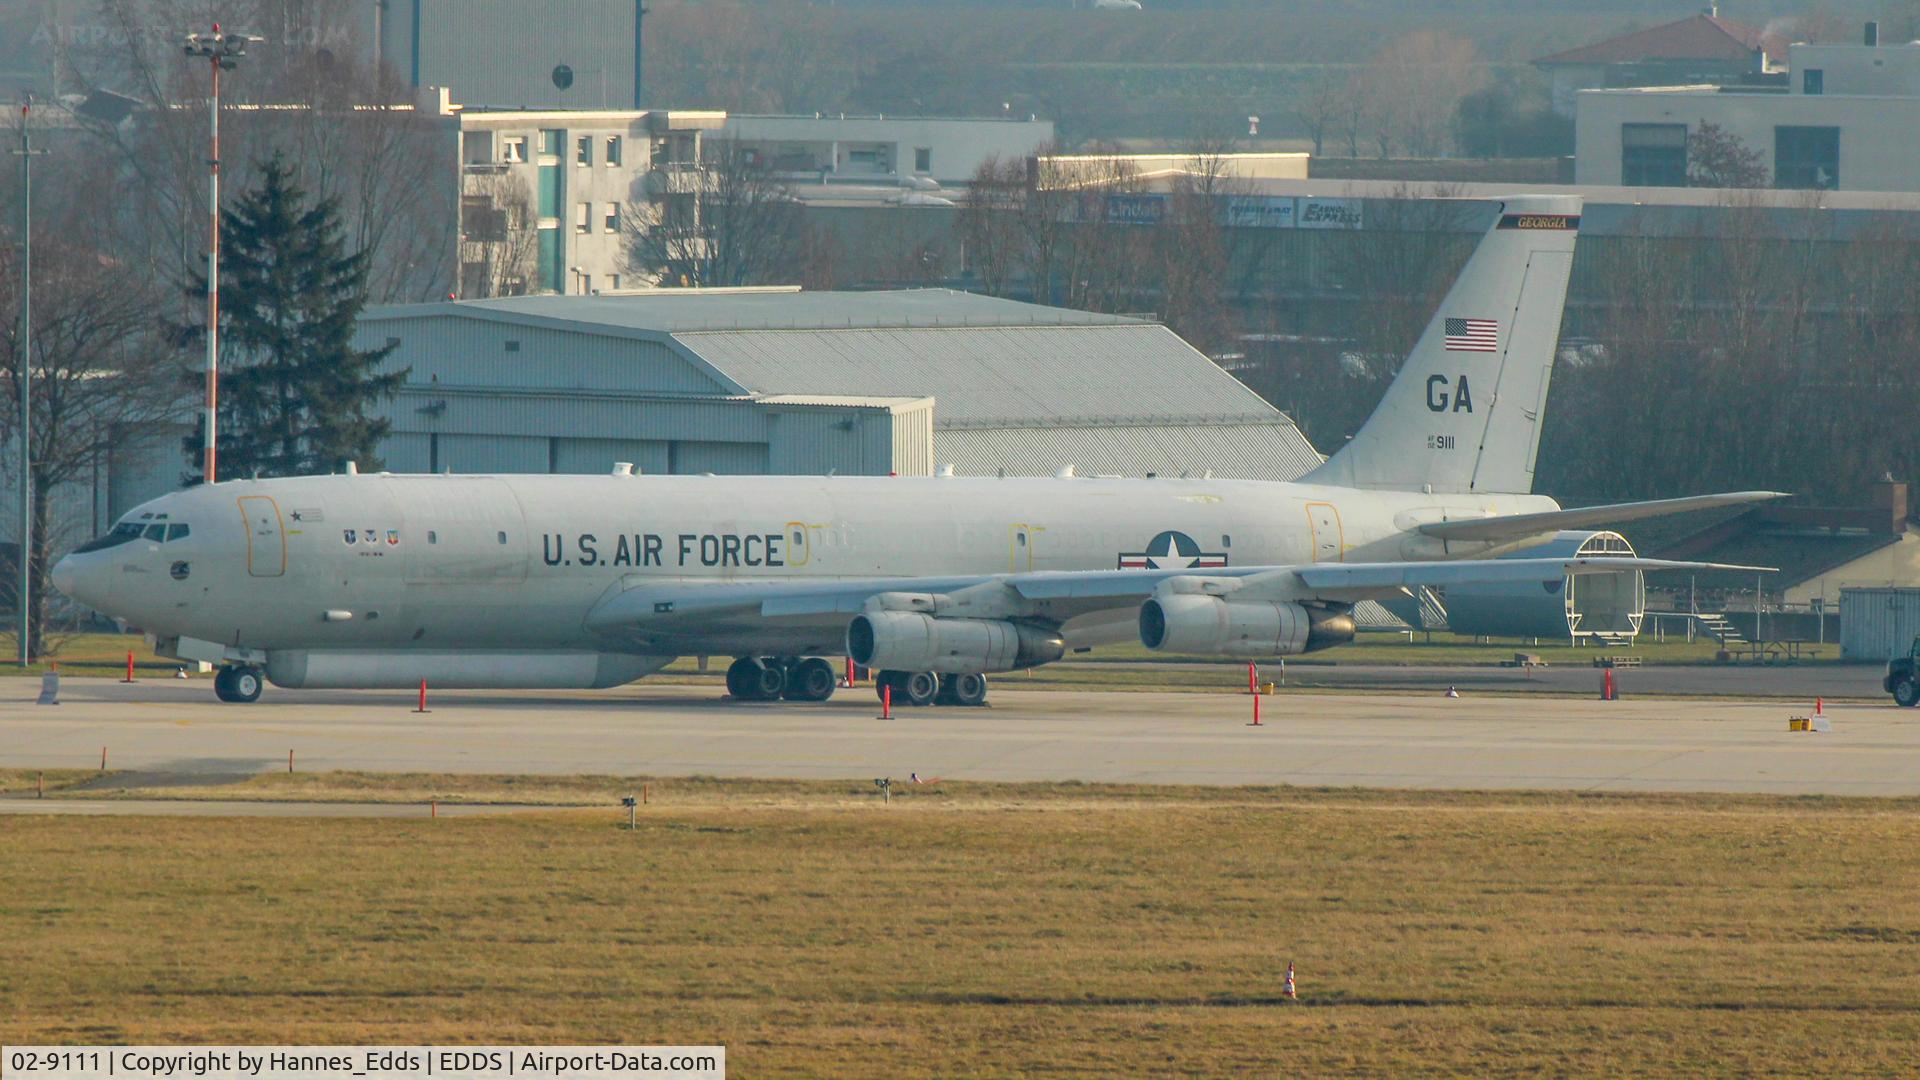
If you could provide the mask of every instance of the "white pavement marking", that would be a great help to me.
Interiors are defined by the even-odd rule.
[[[411,695],[387,692],[276,690],[253,705],[220,705],[203,682],[122,685],[111,680],[69,679],[58,710],[15,697],[0,704],[0,767],[94,768],[105,745],[111,768],[216,775],[283,761],[291,748],[299,769],[527,774],[694,775],[850,779],[918,772],[950,779],[1674,791],[1692,790],[1875,795],[1920,795],[1920,716],[1885,703],[1835,706],[1833,734],[1787,733],[1787,702],[1637,698],[1618,702],[1490,696],[1284,694],[1266,699],[1261,729],[1249,727],[1245,694],[1056,692],[995,688],[993,709],[900,708],[892,721],[876,720],[869,692],[848,691],[823,704],[731,703],[699,688],[645,685],[604,692],[441,692],[430,715],[413,714]]]

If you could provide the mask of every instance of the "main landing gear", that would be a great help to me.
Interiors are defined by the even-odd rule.
[[[877,695],[884,697],[888,688],[892,689],[893,702],[900,705],[923,706],[936,704],[975,707],[985,705],[988,687],[986,676],[979,674],[954,674],[942,675],[931,672],[882,671],[877,673],[875,685]]]
[[[215,676],[215,692],[220,701],[232,703],[252,703],[261,696],[264,686],[264,678],[260,668],[240,665],[223,667]]]
[[[783,698],[790,701],[819,702],[829,700],[838,684],[834,668],[827,660],[817,657],[804,659],[743,657],[733,661],[725,677],[729,694],[738,700],[769,701]]]
[[[738,701],[774,701],[824,702],[830,698],[839,684],[834,664],[823,658],[738,657],[725,673],[728,694]],[[876,671],[875,676],[876,695],[884,697],[890,686],[894,705],[907,706],[949,705],[974,707],[986,705],[988,682],[982,674],[943,675],[932,672]]]

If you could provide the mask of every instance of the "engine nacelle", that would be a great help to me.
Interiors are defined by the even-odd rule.
[[[1351,642],[1356,628],[1348,612],[1319,610],[1298,603],[1279,601],[1232,601],[1209,595],[1176,593],[1156,596],[1143,603],[1139,616],[1140,641],[1149,649],[1162,652],[1256,657],[1293,655]]]
[[[849,624],[847,635],[848,655],[859,665],[877,670],[928,671],[947,673],[982,673],[1012,671],[1059,660],[1066,650],[1060,635],[1008,621],[934,617],[916,612],[874,611],[857,615]]]

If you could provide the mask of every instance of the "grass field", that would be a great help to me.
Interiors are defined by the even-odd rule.
[[[0,1040],[11,1042],[725,1042],[734,1075],[1233,1074],[1495,1074],[1895,1075],[1910,1069],[1920,1019],[1920,804],[1912,801],[973,785],[910,789],[884,807],[867,784],[661,783],[631,835],[617,807],[443,821],[0,818]],[[1301,1000],[1279,996],[1287,961],[1299,965]],[[578,794],[601,798],[611,781],[584,781]]]

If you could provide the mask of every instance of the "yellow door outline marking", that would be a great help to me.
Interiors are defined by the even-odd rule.
[[[1046,531],[1045,527],[1031,525],[1027,523],[1013,523],[1008,526],[1009,559],[1008,573],[1032,572],[1035,553],[1039,534]],[[1024,534],[1025,540],[1023,545],[1020,539]]]
[[[1305,504],[1311,539],[1313,543],[1313,562],[1319,562],[1321,538],[1319,534],[1320,529],[1314,513],[1315,507],[1324,507],[1330,514],[1335,532],[1334,539],[1335,561],[1343,561],[1346,548],[1344,541],[1344,528],[1337,506],[1328,502],[1310,502]]]
[[[283,576],[287,565],[287,534],[285,523],[275,500],[271,496],[257,495],[239,496],[235,501],[246,530],[247,556],[247,566],[250,576]],[[255,543],[254,526],[246,504],[250,501],[265,501],[273,510],[277,535],[280,543],[279,568],[272,573],[256,574],[253,567]]]
[[[787,540],[793,545],[795,534],[800,538],[797,544],[790,547],[784,564],[789,567],[798,567],[808,565],[811,557],[811,527],[802,521],[788,521],[785,526],[789,533]]]

